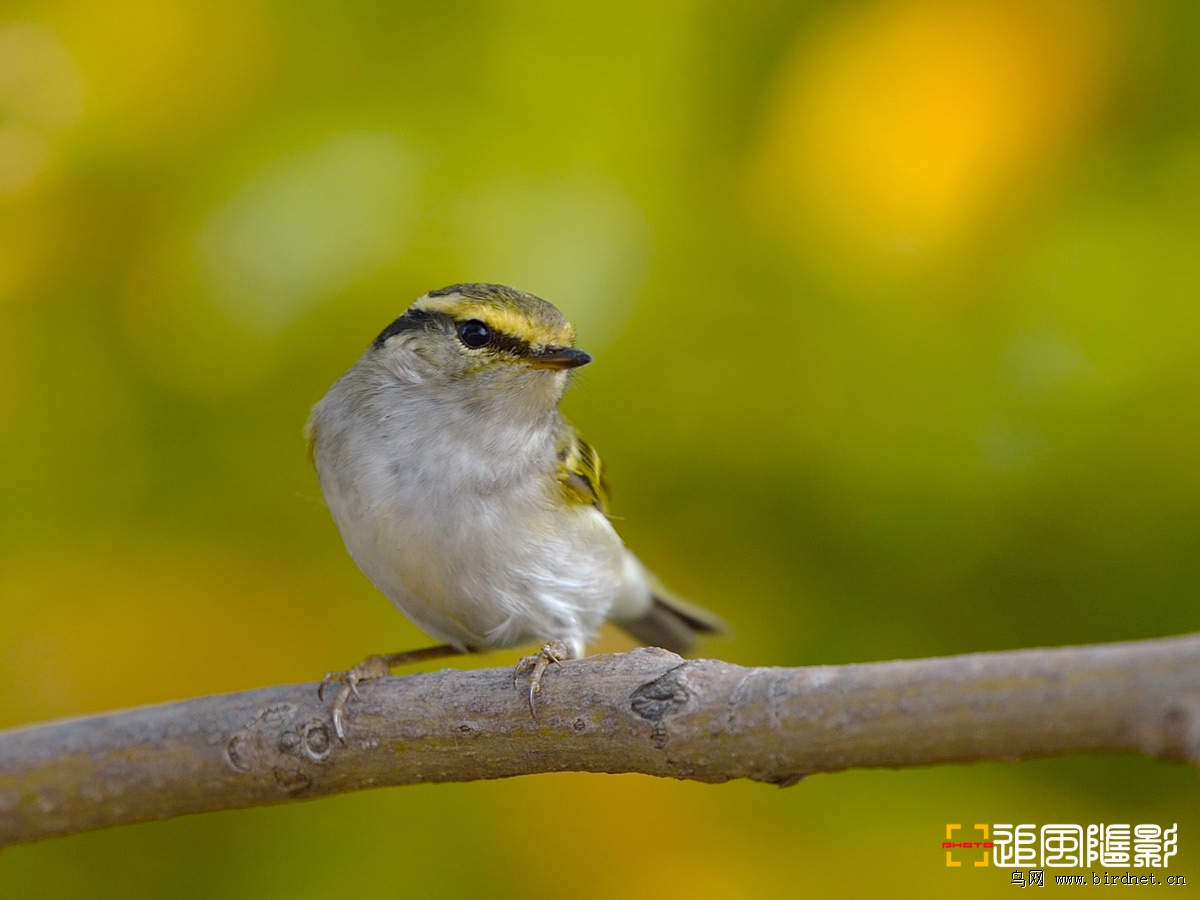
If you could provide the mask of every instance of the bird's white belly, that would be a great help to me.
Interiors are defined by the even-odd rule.
[[[606,618],[623,590],[623,545],[603,514],[591,507],[577,506],[548,515],[540,512],[540,499],[508,494],[501,500],[497,497],[455,498],[453,514],[441,514],[435,501],[422,508],[380,506],[372,510],[334,510],[334,516],[350,553],[364,573],[407,617],[432,637],[465,650],[507,647],[557,638],[567,642],[578,656]]]

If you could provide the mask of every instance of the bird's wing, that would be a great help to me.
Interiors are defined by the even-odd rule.
[[[608,502],[608,487],[606,474],[600,457],[596,450],[584,440],[572,426],[565,423],[557,451],[558,465],[557,476],[568,502],[595,506],[607,514]]]

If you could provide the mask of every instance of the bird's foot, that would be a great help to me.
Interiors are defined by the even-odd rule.
[[[381,655],[375,655],[369,657],[348,671],[327,673],[318,688],[318,697],[322,700],[326,687],[337,682],[340,686],[333,704],[332,719],[336,734],[341,741],[345,743],[344,724],[344,713],[346,704],[352,695],[361,699],[357,685],[363,681],[381,678],[390,675],[389,657]]]
[[[465,651],[449,645],[440,645],[419,650],[371,656],[348,671],[327,673],[318,687],[318,698],[323,699],[325,688],[334,683],[341,685],[333,704],[332,717],[335,731],[340,741],[345,742],[344,726],[346,705],[352,695],[361,699],[357,685],[364,681],[381,678],[390,675],[391,669],[398,666],[441,657],[459,654]]]
[[[531,714],[536,722],[535,696],[541,692],[541,682],[546,669],[552,664],[561,666],[561,660],[572,658],[572,652],[565,642],[558,640],[552,640],[542,645],[538,653],[521,658],[515,668],[513,679],[514,689],[520,675],[527,671],[531,671],[528,701]]]

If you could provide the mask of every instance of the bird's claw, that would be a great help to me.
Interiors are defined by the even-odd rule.
[[[536,722],[535,696],[541,692],[541,684],[544,673],[551,664],[561,666],[562,659],[570,659],[572,655],[570,650],[562,640],[552,640],[542,645],[538,653],[521,658],[514,670],[513,683],[515,689],[520,675],[531,670],[528,700],[531,715]]]
[[[325,688],[334,683],[341,684],[333,704],[332,717],[335,732],[340,741],[345,744],[344,724],[345,720],[345,707],[351,695],[361,700],[358,684],[363,681],[380,678],[390,674],[387,656],[371,656],[348,671],[327,673],[318,687],[318,698],[323,700]]]

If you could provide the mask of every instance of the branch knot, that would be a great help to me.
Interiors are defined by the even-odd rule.
[[[643,684],[631,693],[630,705],[634,713],[652,724],[652,741],[657,749],[663,749],[668,740],[665,720],[670,716],[678,713],[690,703],[691,695],[682,682],[682,677],[688,664],[681,663],[654,680]]]

